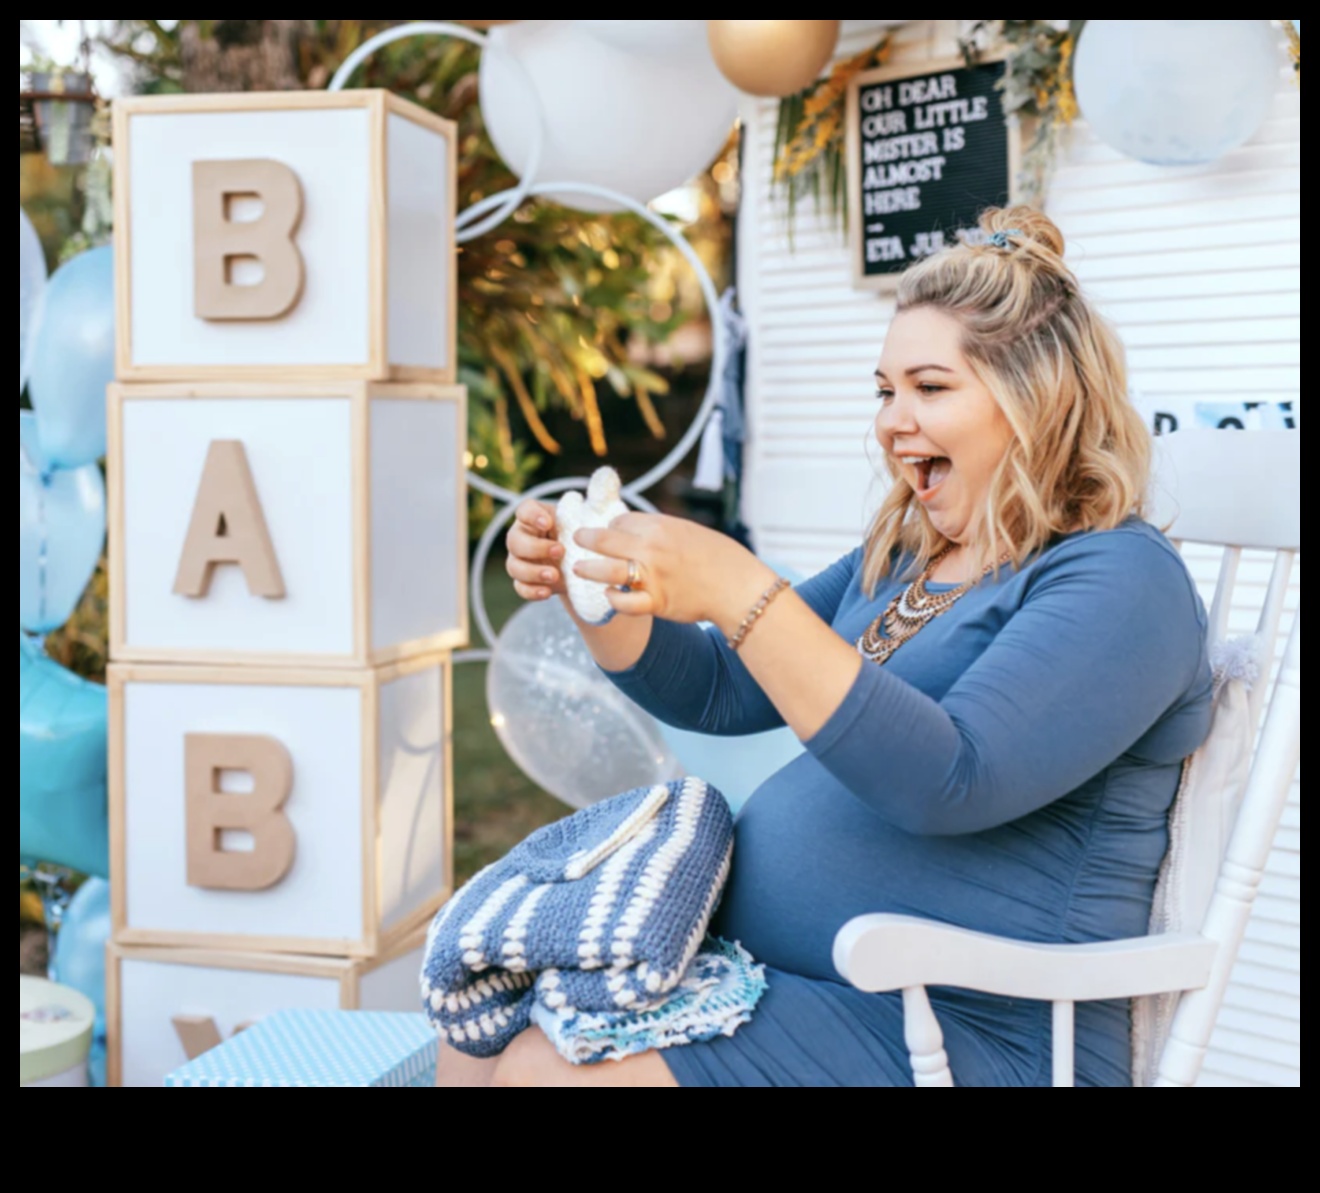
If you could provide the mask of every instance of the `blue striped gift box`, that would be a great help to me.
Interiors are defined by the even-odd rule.
[[[424,1015],[364,1012],[286,1011],[273,1014],[172,1073],[164,1080],[167,1088],[273,1088],[362,1087],[426,1088],[434,1085],[438,1049],[437,1034]]]

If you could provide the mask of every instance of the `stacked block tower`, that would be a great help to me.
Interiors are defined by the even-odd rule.
[[[451,650],[466,644],[465,392],[456,384],[455,128],[384,91],[135,98],[115,104],[117,380],[109,392],[111,521],[111,807],[113,935],[107,969],[111,1083],[148,1086],[257,1018],[284,1009],[418,1010],[420,954],[428,921],[451,890]]]

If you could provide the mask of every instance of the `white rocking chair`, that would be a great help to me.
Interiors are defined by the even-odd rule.
[[[1074,1086],[1074,1007],[1079,1002],[1181,995],[1153,1085],[1189,1088],[1197,1083],[1300,758],[1300,612],[1290,633],[1277,679],[1270,683],[1294,563],[1300,548],[1300,432],[1192,431],[1159,440],[1157,525],[1171,524],[1174,540],[1225,548],[1211,619],[1212,642],[1225,640],[1244,548],[1275,551],[1274,567],[1259,624],[1261,677],[1251,696],[1254,727],[1269,704],[1225,856],[1191,858],[1189,865],[1219,874],[1200,935],[1171,934],[1101,944],[1050,946],[1006,940],[907,917],[879,915],[859,917],[845,926],[836,939],[834,954],[837,970],[856,987],[869,992],[903,992],[908,1046],[917,1087],[953,1087],[955,1082],[926,987],[951,987],[1054,1004],[1053,1085]]]

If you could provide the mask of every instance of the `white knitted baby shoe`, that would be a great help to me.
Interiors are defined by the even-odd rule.
[[[595,472],[590,481],[586,497],[573,490],[560,499],[557,511],[558,538],[566,553],[562,566],[569,598],[579,617],[588,624],[603,625],[613,617],[614,611],[608,602],[608,588],[606,584],[578,577],[574,571],[576,563],[604,558],[578,545],[573,538],[578,530],[607,528],[614,519],[628,512],[628,507],[620,498],[621,480],[613,468],[603,467]]]

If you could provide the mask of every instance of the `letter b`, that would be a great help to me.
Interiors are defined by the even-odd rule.
[[[293,865],[296,843],[293,827],[282,809],[292,790],[293,768],[288,751],[279,741],[265,736],[188,734],[185,738],[187,879],[189,886],[212,890],[261,891],[279,884]],[[219,779],[224,771],[248,773],[253,789],[245,794],[222,792]],[[222,835],[226,830],[245,832],[252,838],[253,848],[249,852],[229,851],[222,848]]]
[[[267,159],[193,162],[193,185],[195,312],[198,318],[214,321],[256,321],[278,319],[296,307],[304,286],[304,261],[293,239],[301,219],[304,195],[296,174],[285,164]],[[236,280],[237,264],[244,260],[258,262],[264,273],[259,283],[242,285]],[[255,198],[263,209],[258,219],[236,220],[235,201]]]

